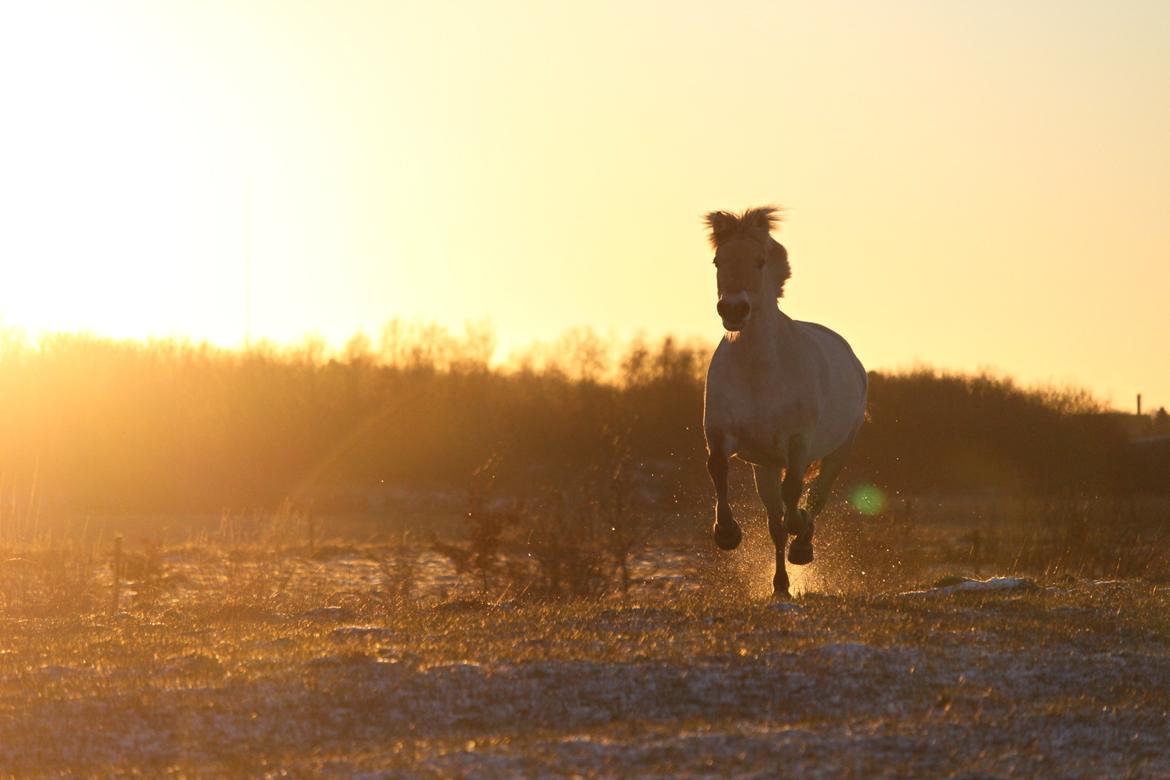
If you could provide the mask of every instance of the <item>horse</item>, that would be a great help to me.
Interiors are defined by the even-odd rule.
[[[737,548],[743,535],[727,499],[729,461],[734,456],[752,465],[757,492],[767,511],[769,532],[776,550],[774,597],[788,596],[789,580],[784,561],[789,534],[794,537],[786,559],[795,566],[812,563],[814,521],[827,502],[831,486],[843,467],[867,411],[867,373],[846,340],[822,324],[792,320],[779,309],[779,301],[791,273],[786,249],[770,235],[780,221],[779,207],[750,208],[739,214],[718,210],[705,215],[716,271],[718,299],[716,309],[726,332],[711,358],[705,383],[703,425],[709,456],[706,465],[715,490],[714,542],[725,551]],[[800,507],[806,472],[819,460],[819,471],[809,490],[807,507]]]

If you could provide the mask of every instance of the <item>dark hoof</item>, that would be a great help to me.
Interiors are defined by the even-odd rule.
[[[771,598],[775,601],[790,601],[792,597],[787,587],[786,586],[783,590],[775,587]]]
[[[805,565],[810,564],[813,560],[813,549],[811,541],[798,538],[793,540],[788,552],[787,560],[794,565]]]
[[[715,523],[713,527],[713,534],[716,545],[724,550],[733,550],[738,547],[742,540],[742,531],[738,523],[731,521],[726,523]]]
[[[776,574],[773,579],[773,599],[781,600],[790,598],[789,589],[789,579],[786,572],[781,571]]]

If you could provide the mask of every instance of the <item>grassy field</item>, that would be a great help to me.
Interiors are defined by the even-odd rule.
[[[541,598],[505,589],[483,592],[426,546],[324,543],[311,551],[272,544],[189,543],[172,546],[126,544],[116,608],[106,551],[47,544],[7,552],[0,576],[0,775],[484,777],[547,776],[775,777],[1170,777],[1170,581],[1161,578],[1099,579],[1059,574],[971,583],[880,555],[859,558],[855,539],[827,534],[816,562],[794,581],[796,598],[774,603],[767,594],[769,548],[754,525],[743,550],[719,555],[698,541],[654,546],[634,561],[632,590],[589,598]]]

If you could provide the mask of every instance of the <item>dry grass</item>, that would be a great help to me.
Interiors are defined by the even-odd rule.
[[[628,595],[548,600],[483,597],[431,551],[402,545],[325,544],[314,552],[241,542],[157,547],[128,543],[120,608],[108,610],[112,579],[105,546],[45,548],[6,558],[0,586],[0,775],[258,775],[268,773],[391,776],[580,776],[1035,777],[1159,777],[1170,773],[1170,588],[1147,580],[1040,579],[1039,585],[992,592],[905,591],[932,581],[920,552],[947,539],[915,528],[903,550],[888,527],[825,523],[818,561],[803,576],[805,593],[792,602],[774,603],[760,593],[770,575],[763,527],[749,526],[745,548],[727,556],[690,545],[657,550],[634,561]]]

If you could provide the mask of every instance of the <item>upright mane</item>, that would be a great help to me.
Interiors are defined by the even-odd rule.
[[[740,214],[727,211],[713,211],[706,214],[704,218],[709,230],[709,241],[716,252],[722,246],[737,238],[746,237],[762,242],[766,251],[766,256],[776,278],[776,298],[782,297],[784,285],[791,275],[786,249],[769,235],[778,225],[782,218],[782,208],[772,205],[747,209]]]

